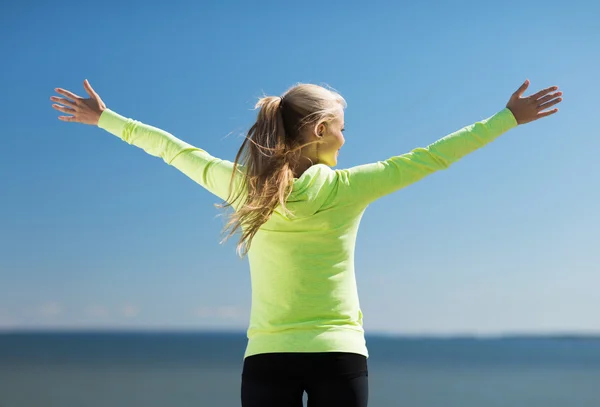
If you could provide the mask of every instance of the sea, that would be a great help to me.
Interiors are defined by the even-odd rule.
[[[227,407],[240,406],[240,387],[242,360],[246,339],[244,334],[226,333],[172,333],[92,332],[84,333],[15,332],[0,334],[0,407],[181,407],[194,406]],[[366,336],[369,349],[369,407],[376,407],[600,407],[600,337],[558,336],[554,337],[452,338],[433,338]]]

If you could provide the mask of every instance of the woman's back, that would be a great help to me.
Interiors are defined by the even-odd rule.
[[[341,193],[347,186],[342,183],[337,172],[324,165],[314,165],[295,181],[287,206],[294,215],[287,215],[277,210],[255,235],[249,254],[252,283],[252,309],[248,333],[249,343],[246,356],[262,352],[266,349],[278,349],[283,352],[322,352],[333,348],[339,351],[359,351],[366,355],[363,336],[362,320],[354,274],[354,248],[359,222],[365,207],[352,202],[344,201]]]

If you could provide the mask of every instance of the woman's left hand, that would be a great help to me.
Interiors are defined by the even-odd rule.
[[[86,78],[84,82],[84,87],[90,98],[83,98],[71,92],[61,88],[55,88],[56,92],[66,97],[64,98],[53,96],[50,99],[58,104],[53,104],[52,107],[57,110],[64,113],[70,114],[72,116],[59,116],[60,120],[68,122],[74,122],[92,125],[97,125],[100,117],[102,113],[106,108],[105,104],[97,93],[93,89]]]

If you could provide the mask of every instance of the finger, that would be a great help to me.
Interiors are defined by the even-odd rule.
[[[514,94],[515,95],[520,98],[528,87],[530,82],[529,82],[528,78],[517,90]]]
[[[549,116],[558,112],[559,109],[557,108],[554,109],[546,112],[543,112],[537,115],[537,119]]]
[[[70,122],[75,122],[76,120],[77,119],[73,116],[59,116],[58,119],[63,121]]]
[[[94,91],[89,82],[86,78],[84,81],[84,87],[89,96],[95,99],[97,99],[98,96],[96,92]]]
[[[61,106],[57,104],[53,104],[52,106],[54,109],[65,113],[74,114],[76,113],[74,109],[67,107]]]
[[[83,99],[79,96],[71,92],[61,88],[56,88],[55,91],[60,94],[76,101]]]
[[[547,88],[540,91],[535,94],[530,96],[529,98],[532,99],[536,100],[545,95],[549,93],[558,89],[558,87],[557,86],[553,86],[548,88]]]
[[[50,99],[51,100],[58,103],[69,106],[74,107],[76,107],[76,104],[68,99],[52,96]]]
[[[562,96],[562,92],[557,92],[552,94],[544,96],[536,101],[538,105],[538,106],[555,98]]]
[[[562,101],[562,98],[557,98],[559,99],[555,99],[547,103],[541,104],[543,105],[538,105],[538,111],[545,110],[550,107],[559,103]]]

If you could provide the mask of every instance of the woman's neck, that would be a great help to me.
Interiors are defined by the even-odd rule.
[[[301,157],[301,158],[297,164],[292,170],[293,174],[295,178],[300,178],[304,172],[317,163],[312,160],[309,158],[305,157]]]

